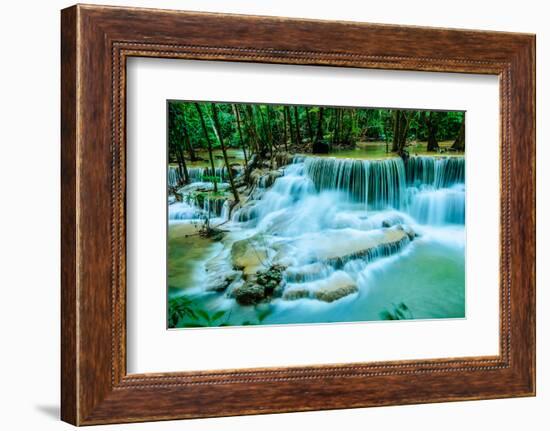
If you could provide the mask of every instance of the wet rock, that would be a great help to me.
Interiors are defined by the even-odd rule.
[[[346,238],[345,235],[335,236],[332,240],[330,234],[325,234],[324,243],[318,247],[315,253],[317,260],[323,262],[336,268],[341,268],[349,261],[360,258],[369,261],[379,257],[389,256],[398,252],[410,242],[410,237],[404,230],[395,227],[385,229],[375,232],[368,232],[363,235],[356,236],[353,238]]]
[[[306,288],[302,287],[294,287],[285,290],[282,296],[283,300],[295,300],[304,298],[308,298],[310,295],[310,290]]]
[[[275,298],[280,298],[283,296],[285,289],[285,283],[284,281],[280,283],[273,291],[272,297]]]
[[[209,278],[205,290],[210,291],[215,291],[219,292],[224,291],[232,284],[240,279],[242,275],[242,271],[231,271],[227,273],[220,276],[216,274]]]
[[[260,183],[262,182],[262,179],[268,170],[266,169],[259,168],[255,168],[250,174],[249,180],[252,185],[256,187],[260,187]]]
[[[358,291],[358,288],[355,282],[350,276],[343,272],[338,272],[328,279],[327,279],[325,283],[317,289],[314,293],[315,298],[327,302],[332,302],[354,293]]]
[[[358,290],[356,285],[345,285],[341,286],[333,286],[327,287],[320,289],[315,292],[315,297],[320,300],[327,302],[332,302],[346,296],[351,294],[357,292]]]
[[[263,180],[263,185],[261,185],[265,188],[271,187],[277,179],[283,176],[283,172],[278,170],[271,170],[273,171],[269,171],[266,175],[263,176],[262,182]]]
[[[247,276],[254,274],[259,270],[265,268],[269,255],[268,251],[265,247],[258,243],[256,238],[252,237],[247,239],[237,241],[233,243],[231,250],[231,261],[234,269],[242,270],[244,275]]]
[[[239,286],[232,290],[232,295],[240,305],[254,305],[260,303],[266,299],[265,287],[253,282],[247,282]]]
[[[205,269],[208,275],[206,282],[205,290],[210,291],[216,291],[220,292],[226,290],[229,286],[242,277],[242,271],[234,270],[229,263],[227,257],[227,253],[222,252],[217,255],[206,262]]]
[[[280,265],[273,265],[266,271],[257,271],[256,276],[256,283],[260,285],[264,286],[266,296],[272,296],[277,289],[282,285],[283,281],[283,272],[285,268]]]
[[[403,220],[401,216],[395,215],[393,215],[388,217],[382,221],[382,226],[388,228],[393,226],[402,224]]]
[[[245,222],[253,220],[257,218],[259,214],[256,206],[257,202],[252,200],[251,200],[243,204],[234,210],[234,214],[236,214],[237,221],[241,222]]]
[[[235,285],[231,291],[231,295],[236,299],[239,304],[244,305],[251,305],[267,301],[274,296],[280,297],[284,289],[284,283],[282,274],[285,268],[279,265],[273,265],[266,270],[259,270],[254,274],[247,277],[247,281],[240,285]]]
[[[293,282],[298,283],[319,279],[324,277],[327,275],[328,267],[320,262],[316,262],[314,263],[297,267],[293,267],[287,268],[285,274],[286,278],[289,282]]]
[[[402,224],[396,227],[399,229],[405,232],[408,236],[411,241],[416,237],[420,236],[408,225]]]
[[[184,195],[194,192],[208,192],[213,190],[214,184],[210,182],[195,182],[184,186],[178,189],[177,193]],[[217,183],[217,187],[218,191],[223,191],[228,190],[230,184],[224,183]]]
[[[275,154],[275,160],[278,167],[281,167],[290,164],[292,161],[292,157],[289,153],[285,152],[279,152]]]
[[[260,188],[268,188],[272,186],[276,179],[283,176],[283,172],[278,170],[270,170],[269,167],[262,168],[264,169],[257,168],[253,170],[250,174],[250,180],[252,184]]]

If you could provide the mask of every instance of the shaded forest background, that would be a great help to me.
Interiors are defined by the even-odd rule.
[[[431,111],[413,110],[250,104],[241,104],[169,101],[168,106],[168,124],[169,162],[178,165],[184,183],[188,180],[187,165],[198,163],[211,168],[211,172],[215,172],[216,159],[222,159],[225,166],[229,166],[236,150],[240,151],[245,167],[253,157],[258,161],[268,160],[271,164],[278,153],[327,154],[360,148],[369,149],[372,156],[391,155],[406,158],[418,151],[438,153],[463,153],[465,146],[465,113],[458,111]],[[369,153],[365,151],[365,157],[369,158]]]

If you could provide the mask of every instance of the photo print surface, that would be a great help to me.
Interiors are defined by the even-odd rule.
[[[377,321],[388,320],[465,318],[465,112],[395,109],[176,101],[167,101],[167,215],[168,219],[167,270],[167,328],[183,328]]]

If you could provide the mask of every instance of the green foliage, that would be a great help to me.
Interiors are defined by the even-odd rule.
[[[192,320],[196,320],[198,317],[193,309],[192,305],[192,301],[188,298],[183,296],[170,299],[168,306],[168,324],[169,328],[179,327],[185,318],[189,318]]]
[[[223,180],[219,177],[218,176],[202,175],[200,179],[204,182],[221,183],[222,181]]]
[[[227,148],[242,148],[250,154],[275,149],[279,150],[289,144],[294,144],[296,131],[296,120],[293,105],[288,111],[290,118],[285,118],[285,106],[281,105],[217,103],[217,107],[221,133]],[[334,145],[353,146],[356,142],[375,141],[389,142],[393,139],[394,127],[394,109],[324,107],[323,111],[321,133],[321,139]],[[175,161],[178,146],[182,148],[186,145],[183,138],[187,132],[190,144],[196,149],[207,149],[207,142],[197,110],[192,102],[170,101],[168,105],[168,135],[170,160]],[[428,132],[425,112],[432,112],[431,118],[437,125],[437,140],[453,140],[458,136],[464,116],[464,112],[456,111],[436,111],[404,110],[408,119],[407,141],[426,141]],[[298,106],[296,110],[298,115],[298,127],[302,144],[307,145],[315,135],[318,128],[321,108],[317,106]],[[213,122],[211,103],[199,103],[205,120],[208,136],[214,150],[221,147]],[[239,117],[240,133],[237,118],[237,112]]]
[[[221,318],[228,317],[228,310],[219,310],[211,313],[203,309],[199,309],[190,298],[183,296],[179,297],[171,298],[168,304],[168,328],[194,327],[227,326],[227,322],[220,322]]]
[[[257,315],[258,319],[258,323],[262,323],[272,312],[272,307],[268,307],[258,310]]]
[[[230,326],[229,319],[231,312],[228,310],[219,310],[211,312],[201,308],[201,305],[194,302],[191,298],[184,296],[171,298],[168,303],[168,328],[189,328],[212,327],[223,327]],[[251,320],[246,320],[241,323],[242,326],[257,325],[263,323],[268,316],[273,312],[273,306],[269,304],[262,304],[255,307],[257,321]]]
[[[409,320],[414,318],[412,312],[404,302],[402,302],[396,305],[392,304],[392,310],[385,310],[380,313],[381,320]]]

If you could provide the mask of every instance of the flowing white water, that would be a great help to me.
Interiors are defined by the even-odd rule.
[[[227,182],[229,178],[226,167],[215,167],[214,174],[213,176],[211,172],[211,168],[207,167],[189,167],[188,170],[189,179],[191,183],[203,182],[207,177],[214,177],[218,178],[218,181]],[[168,166],[168,186],[175,187],[182,184],[183,180],[183,174],[177,166]],[[235,165],[231,167],[235,176],[237,175],[242,171],[242,167]]]
[[[309,157],[296,157],[293,163],[281,168],[282,174],[271,187],[261,190],[257,199],[235,210],[224,228],[230,230],[223,242],[224,246],[218,257],[224,263],[212,271],[194,271],[193,276],[178,285],[171,282],[171,296],[185,293],[190,286],[208,286],[231,270],[230,251],[232,242],[245,238],[255,238],[259,247],[268,249],[267,260],[284,264],[286,284],[282,296],[254,307],[238,305],[231,296],[231,287],[222,293],[198,289],[193,298],[207,311],[230,310],[225,324],[258,323],[257,311],[266,309],[268,313],[262,324],[379,320],[385,311],[393,311],[396,304],[405,303],[413,318],[464,317],[464,216],[465,212],[464,159],[460,157],[411,157],[406,163],[400,158],[377,160],[361,160]],[[199,204],[179,202],[169,205],[170,223],[194,217],[193,210],[206,211]],[[334,284],[357,286],[356,290],[330,303],[319,299],[319,292]],[[387,245],[380,245],[366,252],[368,244],[378,244],[395,229],[403,229],[417,234]],[[213,214],[227,219],[228,204],[223,204]]]

